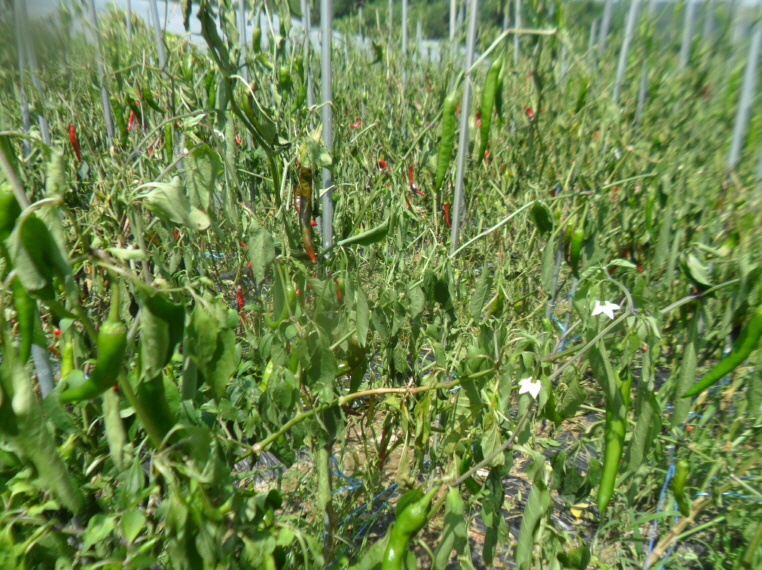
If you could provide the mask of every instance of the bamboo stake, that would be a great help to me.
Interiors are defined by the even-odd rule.
[[[332,22],[332,0],[321,0],[321,26],[322,30],[321,51],[321,75],[322,131],[323,141],[327,149],[331,152],[332,146],[332,73],[331,64]],[[331,171],[327,168],[322,168],[322,242],[324,250],[330,248],[332,244],[332,220],[333,216],[332,179]]]
[[[157,10],[156,0],[150,0],[150,6],[152,21],[153,19],[154,36],[158,54],[159,62],[159,67],[163,72],[166,68],[167,61],[166,58],[166,53],[163,40],[161,27],[159,21],[158,8]]]
[[[613,0],[606,0],[603,14],[599,30],[599,35],[598,44],[599,52],[602,56],[606,46],[607,37],[609,33],[613,10]]]
[[[638,9],[640,0],[632,0],[626,21],[624,37],[621,49],[614,86],[613,99],[614,103],[618,103],[627,63],[629,47],[633,36],[638,13]]]
[[[681,47],[679,58],[679,69],[681,70],[685,69],[688,64],[690,58],[694,29],[695,16],[697,4],[694,0],[687,0],[685,8],[685,17]]]
[[[468,121],[470,112],[471,78],[470,72],[473,60],[478,12],[478,0],[471,0],[471,7],[468,22],[464,84],[464,88],[461,105],[459,143],[456,170],[456,179],[452,221],[451,222],[451,255],[457,250],[460,224],[464,202],[464,176],[466,165],[466,156],[468,148]]]
[[[732,169],[736,168],[740,160],[741,152],[749,121],[750,112],[757,79],[757,71],[760,48],[762,41],[762,27],[759,23],[755,23],[752,38],[749,49],[742,87],[735,120],[728,160],[728,168]]]
[[[110,106],[109,96],[101,51],[98,23],[94,0],[90,0],[90,17],[95,44],[95,51],[96,63],[101,89],[101,101],[106,123],[107,133],[107,137],[109,148],[113,148],[114,128]]]

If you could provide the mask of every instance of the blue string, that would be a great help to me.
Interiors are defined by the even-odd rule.
[[[674,459],[672,459],[668,468],[660,494],[656,512],[658,513],[662,511],[663,506],[669,482],[675,474],[675,466]],[[643,570],[647,570],[648,561],[655,545],[656,536],[656,532],[658,528],[658,519],[655,519],[652,524],[652,528],[649,543],[648,552],[644,561]]]

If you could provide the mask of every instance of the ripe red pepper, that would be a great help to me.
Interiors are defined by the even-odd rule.
[[[239,313],[243,314],[244,300],[244,296],[243,294],[241,285],[237,285],[236,288],[236,300],[239,312]]]
[[[128,131],[132,130],[134,121],[136,116],[134,111],[131,110],[126,129]]]
[[[378,164],[379,170],[388,172],[390,170],[389,166],[386,162],[382,156],[380,159],[379,157]]]
[[[312,227],[316,227],[317,226],[317,222],[313,219],[314,220],[310,220],[310,224]]]
[[[531,107],[526,107],[526,111],[525,109],[526,114],[530,121],[533,121],[534,119],[534,115],[533,111]]]
[[[68,130],[69,134],[69,138],[74,151],[77,158],[80,163],[82,162],[81,152],[80,149],[74,124],[69,124]]]
[[[425,195],[424,192],[420,191],[415,183],[414,178],[414,168],[413,164],[409,164],[409,181],[411,189],[412,190],[416,193],[420,195]]]
[[[235,140],[238,145],[241,145],[242,143],[237,133],[235,135]]]
[[[179,230],[176,228],[173,229],[173,234],[175,241],[178,241],[180,236],[179,235]]]
[[[61,332],[60,328],[57,327],[53,329],[53,333],[56,338],[60,337],[61,333]]]
[[[448,203],[444,203],[443,206],[445,222],[448,228],[451,226],[450,213],[450,204]]]
[[[481,112],[479,111],[477,111],[475,117],[477,129],[481,127]]]
[[[351,123],[349,126],[351,127],[349,128],[359,128],[361,125],[361,120],[362,119],[358,118],[355,123]]]

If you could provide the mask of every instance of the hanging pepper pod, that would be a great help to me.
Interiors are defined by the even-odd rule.
[[[312,183],[312,170],[301,164],[298,184],[295,190],[295,205],[298,214],[301,234],[306,252],[312,262],[316,262],[316,257],[313,240],[313,232],[311,224],[311,218],[312,210],[311,205]]]
[[[127,345],[127,331],[126,327],[119,318],[120,297],[118,284],[114,281],[111,287],[112,296],[110,309],[108,318],[101,326],[98,333],[96,366],[89,378],[82,384],[69,388],[62,393],[60,397],[61,402],[76,402],[95,398],[114,385],[122,368]]]
[[[68,133],[70,142],[79,163],[83,162],[77,136],[76,129],[74,124],[69,124],[68,129]]]

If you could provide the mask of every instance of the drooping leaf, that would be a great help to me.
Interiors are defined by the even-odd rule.
[[[180,225],[190,229],[199,231],[208,228],[210,224],[209,216],[191,204],[183,189],[182,180],[178,177],[174,177],[170,183],[151,183],[144,185],[153,189],[142,195],[149,209],[166,222],[173,225]]]

